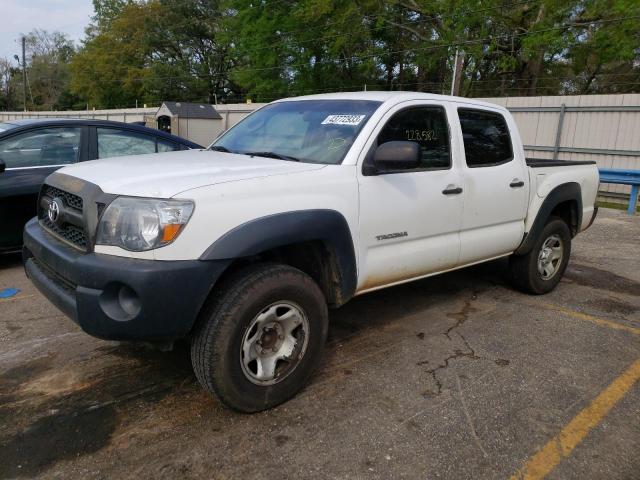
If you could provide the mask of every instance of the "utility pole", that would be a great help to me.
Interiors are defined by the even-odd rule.
[[[457,50],[456,51],[454,63],[454,69],[452,78],[451,91],[451,96],[458,96],[459,94],[462,72],[465,53]]]
[[[27,84],[26,79],[26,67],[25,52],[25,48],[26,40],[24,36],[22,38],[22,62],[23,84],[23,100],[24,112],[28,111],[27,110],[26,95]]]

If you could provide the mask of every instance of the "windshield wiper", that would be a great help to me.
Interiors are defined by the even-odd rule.
[[[258,156],[283,160],[294,161],[298,162],[301,160],[293,156],[285,155],[274,152],[264,151],[266,152],[244,152],[244,154],[251,156]]]
[[[226,153],[235,153],[223,146],[214,146],[216,145],[209,147],[209,150],[221,152]]]

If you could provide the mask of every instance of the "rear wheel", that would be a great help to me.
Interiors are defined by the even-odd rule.
[[[191,354],[194,370],[200,383],[230,408],[245,412],[256,412],[270,408],[291,398],[303,387],[320,360],[328,328],[328,316],[326,302],[318,285],[306,274],[292,267],[275,264],[263,264],[248,267],[237,272],[229,278],[204,309],[193,337]]]
[[[525,292],[535,294],[545,294],[554,289],[560,281],[568,264],[571,248],[571,234],[568,226],[561,218],[551,217],[530,252],[520,256],[513,255],[510,259],[509,267],[513,283],[516,287]]]

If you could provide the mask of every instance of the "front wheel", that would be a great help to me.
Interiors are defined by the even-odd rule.
[[[243,412],[256,412],[270,408],[291,398],[304,386],[320,359],[328,329],[328,313],[325,299],[318,285],[306,274],[292,267],[276,264],[264,264],[246,267],[232,275],[203,311],[192,340],[192,362],[196,376],[204,388],[213,393],[228,407]]]
[[[524,255],[510,257],[509,267],[513,283],[519,289],[527,293],[538,294],[544,294],[553,290],[560,281],[566,269],[569,260],[571,249],[571,234],[568,226],[561,218],[551,217],[530,252]]]

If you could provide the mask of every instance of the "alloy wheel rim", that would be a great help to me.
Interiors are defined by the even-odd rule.
[[[543,280],[549,280],[555,276],[558,272],[562,263],[563,257],[563,243],[561,238],[557,234],[553,234],[546,239],[543,243],[538,256],[537,267],[539,274]]]
[[[309,328],[309,321],[301,307],[291,301],[280,301],[270,305],[258,313],[250,323],[243,336],[240,354],[240,360],[243,372],[246,378],[253,383],[259,385],[272,385],[280,382],[293,372],[305,354],[308,342]]]

